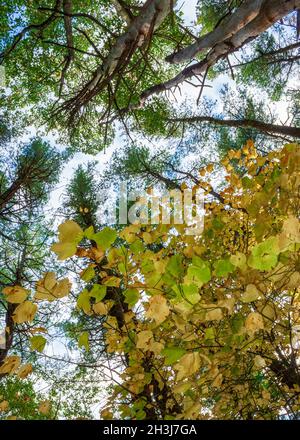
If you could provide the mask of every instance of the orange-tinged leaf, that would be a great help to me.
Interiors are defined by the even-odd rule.
[[[12,374],[19,368],[20,364],[20,357],[15,355],[11,355],[13,356],[7,356],[4,361],[0,368],[0,374]]]
[[[53,301],[56,299],[64,297],[68,295],[70,291],[71,287],[70,281],[66,278],[60,281],[57,280],[54,272],[47,272],[42,279],[37,282],[36,287],[36,292],[35,299],[40,300],[44,300]]]
[[[4,288],[3,291],[6,301],[12,303],[16,304],[21,303],[26,300],[29,294],[29,290],[25,289],[18,285],[14,285],[16,286],[9,286]]]

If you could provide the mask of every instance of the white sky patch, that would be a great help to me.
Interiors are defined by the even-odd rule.
[[[183,18],[186,26],[192,25],[196,20],[196,10],[197,0],[186,0],[182,1],[179,1],[177,5],[176,10],[180,10],[183,14]]]

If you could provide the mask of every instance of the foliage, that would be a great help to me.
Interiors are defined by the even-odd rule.
[[[123,385],[115,386],[108,405],[103,412],[103,417],[111,417],[115,412],[124,417],[139,419],[154,417],[160,419],[199,418],[275,419],[284,413],[296,417],[299,406],[299,375],[297,361],[299,354],[299,300],[300,258],[299,185],[300,149],[296,144],[288,144],[280,151],[260,157],[250,140],[240,152],[231,151],[224,161],[228,184],[221,194],[224,199],[224,204],[206,200],[205,230],[201,236],[185,235],[185,225],[128,225],[120,234],[123,243],[108,246],[102,240],[87,247],[74,249],[73,254],[83,255],[78,249],[85,249],[84,259],[93,270],[90,280],[101,272],[101,285],[120,287],[116,301],[104,296],[94,297],[93,290],[86,290],[86,305],[82,310],[90,316],[105,315],[105,336],[108,352],[126,356],[126,367],[121,376]],[[123,326],[112,311],[116,302],[125,300],[129,308],[123,311]],[[95,261],[90,252],[94,247],[105,251],[105,264]],[[233,164],[241,166],[245,171],[243,177],[235,173]],[[84,334],[79,342],[89,348],[87,344],[88,335]],[[156,250],[151,249],[152,244],[160,245]],[[205,177],[209,187],[209,175]]]

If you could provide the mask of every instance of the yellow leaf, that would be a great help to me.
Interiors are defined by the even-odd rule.
[[[223,315],[222,311],[220,307],[219,307],[208,311],[207,313],[206,311],[205,318],[203,318],[207,321],[218,320],[216,321],[222,320],[223,316]]]
[[[103,285],[109,286],[112,287],[119,287],[120,283],[121,283],[121,279],[115,276],[111,276],[106,278],[103,280]]]
[[[9,286],[4,288],[3,291],[6,301],[12,303],[17,304],[22,302],[25,301],[30,291],[18,285],[14,285],[16,286]]]
[[[28,375],[32,373],[33,369],[31,364],[26,364],[22,366],[21,366],[17,373],[18,376],[22,379],[26,378]]]
[[[254,334],[261,329],[264,329],[264,325],[263,318],[260,314],[256,312],[251,312],[247,317],[245,323],[245,327],[248,333],[248,334],[252,335]]]
[[[58,260],[63,260],[68,258],[72,256],[76,253],[77,246],[83,237],[84,233],[80,226],[72,220],[68,220],[62,224],[58,227],[59,233],[59,242],[52,245],[51,250],[55,252],[58,256]]]
[[[37,327],[35,328],[31,328],[30,331],[31,334],[40,333],[47,333],[47,329],[46,329],[43,327]]]
[[[150,343],[153,339],[153,335],[152,331],[148,330],[140,332],[137,335],[137,340],[136,347],[142,349],[149,349],[149,345]]]
[[[31,322],[33,319],[37,311],[37,305],[32,303],[31,301],[25,301],[16,307],[15,311],[13,315],[13,319],[15,323],[20,324],[26,322]]]
[[[155,320],[156,324],[160,324],[161,323],[166,319],[170,312],[169,308],[167,304],[167,301],[164,296],[163,296],[159,294],[154,296],[150,298],[149,303],[149,307],[146,313],[146,316],[151,319]]]
[[[218,301],[218,306],[220,307],[227,308],[229,314],[232,314],[233,312],[234,307],[235,303],[235,298],[229,298],[222,300]]]
[[[221,386],[223,381],[223,377],[221,373],[219,373],[215,378],[212,383],[212,386],[217,388],[221,388],[219,387]]]
[[[19,368],[20,364],[20,357],[15,355],[11,356],[6,357],[3,363],[0,368],[0,374],[12,374]]]
[[[159,355],[163,349],[164,348],[164,344],[159,342],[157,342],[153,340],[153,341],[150,342],[149,349],[151,351],[156,355]]]
[[[77,245],[73,243],[64,242],[62,243],[58,242],[60,243],[54,243],[51,247],[51,251],[52,251],[57,254],[58,258],[58,260],[64,260],[68,258],[73,256],[76,252],[77,248]]]
[[[190,382],[186,382],[176,385],[173,389],[174,393],[179,394],[181,394],[188,390],[190,388],[191,388],[192,383]]]
[[[41,280],[36,283],[36,292],[35,299],[40,300],[46,300],[53,301],[58,298],[61,298],[68,295],[70,291],[71,287],[70,281],[66,278],[60,281],[56,280],[55,273],[53,272],[47,272]]]
[[[259,308],[259,310],[263,318],[266,318],[266,322],[270,323],[272,321],[276,318],[276,310],[274,304],[267,304],[262,307]]]
[[[281,251],[288,249],[290,245],[296,243],[300,243],[300,222],[297,218],[293,216],[289,216],[283,223],[282,231],[280,235],[279,236],[279,246]]]
[[[246,290],[241,297],[241,300],[246,303],[255,301],[256,300],[259,298],[259,292],[255,285],[253,284],[249,284],[248,286],[247,284]]]
[[[231,256],[230,258],[230,262],[235,266],[241,268],[245,267],[246,263],[246,258],[245,254],[241,253],[242,252],[237,252],[236,254]]]
[[[107,315],[108,311],[108,309],[106,304],[102,302],[99,302],[93,305],[93,309],[96,314],[105,315]]]
[[[85,331],[86,332],[81,333],[80,337],[79,335],[78,344],[79,348],[84,347],[86,351],[89,351],[89,333]]]
[[[145,243],[147,244],[151,244],[153,242],[152,235],[148,232],[144,232],[142,235],[142,237]]]
[[[287,284],[288,288],[293,289],[299,286],[300,284],[300,273],[298,272],[294,272],[290,277]]]
[[[254,365],[258,368],[264,368],[266,364],[266,361],[261,356],[257,355],[256,355],[254,359]]]

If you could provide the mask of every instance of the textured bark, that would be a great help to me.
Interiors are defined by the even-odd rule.
[[[223,126],[241,128],[239,127],[249,128],[253,128],[261,132],[268,134],[274,134],[293,137],[300,138],[300,128],[297,127],[281,125],[265,123],[257,120],[247,119],[236,120],[234,119],[220,119],[208,116],[192,116],[194,117],[178,118],[174,118],[167,120],[170,122],[197,123],[207,122],[213,124]]]
[[[235,12],[226,18],[212,31],[201,37],[193,44],[168,56],[166,60],[171,63],[180,63],[191,60],[199,53],[206,49],[210,48],[223,41],[230,38],[251,21],[259,14],[261,6],[265,3],[265,0],[248,0],[240,6]]]
[[[69,0],[64,0],[63,4],[64,16],[64,23],[65,27],[67,44],[69,48],[69,51],[70,57],[73,57],[74,52],[73,48],[74,44],[73,41],[72,20],[72,2]]]

